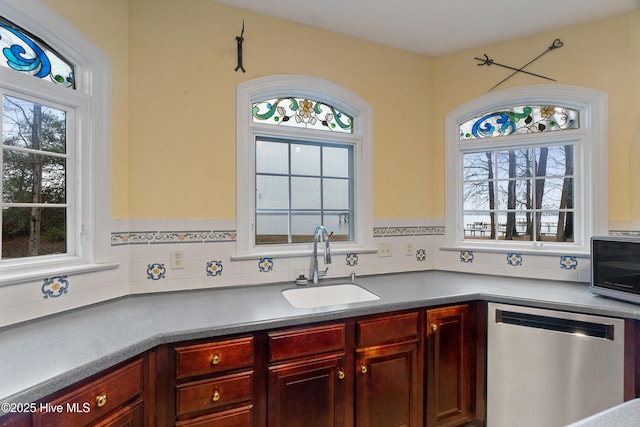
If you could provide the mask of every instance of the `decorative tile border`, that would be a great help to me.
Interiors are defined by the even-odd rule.
[[[390,237],[413,236],[442,235],[444,235],[445,230],[445,226],[413,226],[411,227],[374,227],[374,237]]]
[[[638,230],[610,230],[609,233],[610,236],[619,236],[636,237],[640,237],[640,231]]]
[[[229,242],[235,242],[237,237],[235,230],[207,230],[205,231],[148,231],[114,232],[111,235],[111,246],[117,246],[122,245],[145,244],[186,243]],[[423,226],[395,227],[391,226],[389,227],[373,227],[373,237],[395,237],[418,236],[445,235],[445,226]],[[608,235],[615,236],[621,236],[640,237],[640,230],[611,230]]]
[[[225,230],[223,231],[159,231],[125,232],[115,232],[111,234],[111,246],[143,244],[191,243],[228,242],[236,242],[236,230]]]

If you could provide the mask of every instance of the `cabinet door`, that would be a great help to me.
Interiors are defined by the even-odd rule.
[[[315,427],[346,426],[346,394],[344,364],[344,354],[319,357],[309,357],[269,367],[268,390],[268,427]]]
[[[469,318],[469,309],[468,304],[437,309],[427,310],[427,338],[428,348],[426,357],[427,363],[427,426],[456,426],[472,419],[472,388],[471,373],[472,359],[470,335],[468,322]]]
[[[144,426],[144,412],[141,398],[139,400],[122,408],[94,425],[92,427],[140,427]]]
[[[422,415],[422,400],[420,396],[420,377],[418,363],[418,342],[370,347],[357,350],[356,363],[356,427],[417,427],[421,425]]]

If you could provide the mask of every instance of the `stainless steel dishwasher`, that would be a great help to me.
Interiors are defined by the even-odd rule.
[[[487,409],[487,427],[561,427],[623,402],[624,362],[624,321],[619,319],[510,305],[488,303]]]

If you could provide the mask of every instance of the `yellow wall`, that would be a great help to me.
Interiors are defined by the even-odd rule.
[[[44,0],[45,3],[69,21],[90,40],[100,48],[111,59],[112,67],[112,141],[112,175],[111,179],[112,191],[112,216],[124,218],[128,217],[129,183],[130,179],[129,174],[130,165],[129,160],[129,96],[128,92],[129,72],[128,53],[129,37],[129,0]]]
[[[444,213],[443,119],[447,112],[484,93],[509,72],[495,67],[478,67],[472,58],[486,53],[499,63],[522,65],[546,48],[556,37],[564,41],[564,47],[548,54],[527,69],[557,79],[558,83],[585,86],[609,93],[609,192],[610,218],[616,220],[640,219],[640,195],[636,195],[631,183],[640,180],[639,156],[640,128],[640,10],[616,18],[434,58],[414,54],[252,13],[206,0],[44,0],[102,48],[113,59],[113,100],[112,217],[119,218],[235,218],[235,90],[238,83],[264,76],[285,73],[310,75],[328,79],[360,95],[374,107],[374,218],[412,218],[441,217]],[[239,34],[243,18],[246,26],[244,47],[246,74],[232,71],[236,64],[235,36]],[[500,87],[545,83],[541,79],[518,75]]]
[[[172,0],[135,0],[130,2],[130,124],[130,218],[235,218],[235,113],[236,87],[238,83],[263,76],[284,73],[318,76],[335,82],[358,94],[375,106],[375,188],[381,192],[381,197],[376,197],[376,211],[392,216],[418,215],[428,209],[428,196],[414,199],[413,194],[423,194],[424,181],[416,183],[412,171],[424,164],[429,157],[425,131],[424,111],[417,107],[415,100],[429,100],[430,59],[425,57],[259,15],[206,0],[179,2]],[[236,72],[236,38],[245,19],[244,63],[247,73]],[[407,188],[406,192],[395,191],[398,184]],[[402,130],[396,135],[392,132],[397,127]]]

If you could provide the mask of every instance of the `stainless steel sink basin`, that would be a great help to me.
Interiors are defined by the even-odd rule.
[[[282,291],[283,296],[293,307],[300,308],[313,308],[362,302],[378,300],[379,296],[355,284],[349,283],[340,284],[321,286],[312,286],[301,288],[295,288]]]

